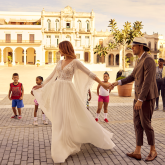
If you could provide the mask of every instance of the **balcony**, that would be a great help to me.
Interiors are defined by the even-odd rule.
[[[4,40],[0,40],[0,44],[1,46],[4,45],[31,45],[29,44],[37,45],[42,43],[42,41],[40,40],[33,40],[35,41],[25,40],[20,41],[14,40],[8,41]]]
[[[3,30],[1,29],[8,30],[6,29],[14,30],[18,29],[25,30],[33,30],[31,29],[36,30],[41,30],[42,29],[42,25],[0,25],[0,29]]]
[[[60,32],[60,28],[56,30],[55,28],[51,28],[49,29],[45,29],[45,32]]]
[[[44,49],[58,49],[58,45],[47,45],[47,43],[44,47],[46,48]]]
[[[152,49],[154,48],[150,49],[152,53],[159,53],[159,50],[157,49]]]

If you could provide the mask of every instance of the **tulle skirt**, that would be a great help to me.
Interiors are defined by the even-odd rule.
[[[53,82],[50,87],[50,84],[39,90],[35,90],[34,94],[41,108],[52,123],[52,135],[51,152],[52,158],[55,163],[65,162],[68,156],[79,152],[80,150],[81,144],[86,143],[91,143],[97,147],[104,149],[111,149],[115,146],[111,139],[113,134],[108,131],[102,127],[99,123],[97,123],[90,113],[86,108],[86,106],[79,96],[74,85],[71,81],[59,80]]]

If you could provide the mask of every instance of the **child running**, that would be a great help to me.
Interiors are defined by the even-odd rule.
[[[14,73],[12,77],[12,80],[15,82],[11,83],[10,82],[10,86],[8,96],[9,99],[12,100],[12,107],[14,115],[15,116],[10,117],[16,119],[18,119],[16,118],[20,119],[22,118],[21,113],[21,108],[25,107],[24,106],[23,101],[24,89],[22,83],[18,82],[19,78],[19,77],[18,73]],[[16,108],[17,106],[19,117],[17,114]]]
[[[98,85],[97,90],[97,95],[99,96],[98,101],[98,107],[96,117],[95,119],[98,123],[100,113],[102,108],[103,103],[104,105],[104,120],[106,123],[109,122],[107,118],[108,109],[107,111],[109,100],[109,94],[111,90],[110,89],[106,90],[102,87],[103,86]],[[107,84],[110,84],[108,81],[110,77],[109,76],[108,72],[105,72],[103,76],[104,81],[103,82]],[[99,90],[100,88],[100,92]]]
[[[35,105],[34,116],[34,123],[32,123],[36,126],[38,126],[37,117],[37,113],[39,104],[38,103],[36,99],[34,101]],[[36,83],[37,85],[41,85],[43,81],[43,77],[39,76],[37,77],[36,78]],[[42,110],[42,114],[43,124],[47,125],[48,123],[45,118],[45,115]],[[34,97],[33,93],[33,90],[32,89],[31,93]]]

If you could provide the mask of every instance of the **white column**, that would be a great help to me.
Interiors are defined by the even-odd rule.
[[[4,65],[4,57],[3,50],[5,49],[1,49],[1,65]]]
[[[12,64],[15,65],[15,49],[13,49],[13,55],[12,60]]]
[[[26,65],[26,49],[24,49],[24,65]]]
[[[116,66],[116,55],[114,53],[114,66]]]

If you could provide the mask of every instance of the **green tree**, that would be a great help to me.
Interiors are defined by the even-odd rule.
[[[126,61],[125,53],[125,49],[130,46],[130,44],[133,40],[136,37],[143,36],[143,32],[142,34],[141,30],[143,27],[142,22],[137,21],[133,23],[133,27],[130,22],[127,21],[123,26],[124,28],[120,30],[118,29],[116,21],[113,19],[112,19],[108,22],[110,22],[108,27],[112,28],[109,30],[111,31],[115,41],[114,43],[114,47],[117,47],[122,46],[123,52],[123,70],[125,70],[125,59]],[[112,44],[111,47],[113,47]]]
[[[96,45],[96,47],[94,49],[94,54],[98,54],[100,57],[105,56],[109,53],[107,52],[108,50],[107,49],[109,48],[105,47],[101,46],[103,45]]]

